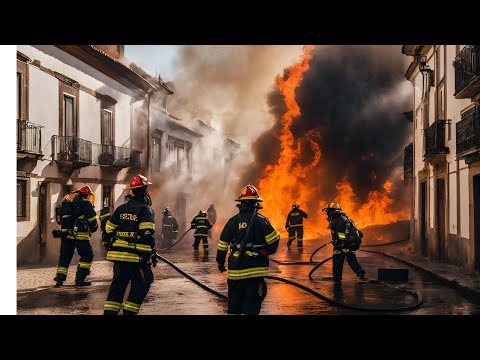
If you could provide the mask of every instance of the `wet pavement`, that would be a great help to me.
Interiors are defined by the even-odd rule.
[[[424,303],[417,309],[400,312],[381,311],[374,314],[404,314],[415,315],[480,314],[480,297],[465,294],[439,281],[432,275],[391,258],[376,254],[358,251],[357,256],[369,279],[376,280],[378,268],[397,268],[409,270],[409,282],[388,284],[358,280],[345,261],[342,286],[335,287],[331,277],[332,263],[328,261],[315,272],[313,282],[307,276],[313,265],[282,265],[271,262],[270,274],[300,283],[326,296],[351,305],[383,308],[402,306],[414,303],[416,298],[404,289],[410,289],[421,293]],[[17,314],[101,314],[112,276],[112,263],[105,261],[94,261],[90,278],[94,283],[89,287],[74,287],[74,276],[79,256],[75,255],[74,262],[70,268],[66,284],[63,288],[54,288],[55,267],[19,268],[17,272]],[[215,315],[226,314],[226,302],[207,292],[185,278],[164,262],[160,262],[154,270],[155,279],[139,314],[174,315]],[[261,311],[261,315],[276,314],[332,315],[339,314],[372,314],[335,307],[301,289],[267,278],[268,292]],[[215,260],[216,251],[213,243],[209,254],[204,254],[202,249],[196,253],[185,243],[180,250],[176,248],[160,253],[183,270],[211,288],[226,294],[226,274],[219,273]],[[299,252],[294,245],[290,251],[286,250],[285,242],[281,242],[280,249],[272,258],[283,261],[308,261],[311,253],[326,241],[313,240],[305,242],[304,252]],[[381,248],[364,248],[377,251],[402,252],[406,245],[397,244]],[[328,245],[314,256],[317,261],[331,256],[332,248]]]

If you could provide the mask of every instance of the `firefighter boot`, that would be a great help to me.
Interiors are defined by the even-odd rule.
[[[62,279],[57,276],[54,279],[54,281],[56,281],[55,287],[59,287],[63,286],[64,279]]]

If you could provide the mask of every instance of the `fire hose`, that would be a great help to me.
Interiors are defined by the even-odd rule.
[[[176,241],[171,245],[165,248],[158,249],[158,251],[164,251],[169,249],[173,247],[179,243],[192,228],[189,229],[181,236],[179,240]]]
[[[416,298],[416,303],[409,305],[394,307],[386,307],[382,308],[372,307],[364,307],[347,304],[328,297],[304,285],[290,280],[275,276],[266,276],[265,278],[282,282],[297,287],[326,302],[331,305],[348,309],[367,312],[386,312],[403,311],[415,309],[423,303],[423,299],[420,293],[418,293],[412,290],[404,289],[406,291]],[[225,300],[228,299],[228,296],[208,287],[179,268],[167,259],[157,253],[156,256],[158,259],[163,261],[173,268],[178,272],[208,292]],[[317,264],[315,268],[309,273],[309,278],[312,279],[311,275],[320,266],[332,258],[331,256]],[[323,245],[312,254],[311,258],[321,248],[329,244],[330,242]],[[383,254],[384,253],[365,250],[361,251]],[[392,243],[381,244],[384,245],[388,245]],[[370,282],[374,282],[372,279]]]

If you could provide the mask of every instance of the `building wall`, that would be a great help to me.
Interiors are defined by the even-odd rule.
[[[123,191],[132,176],[132,170],[128,168],[121,169],[105,166],[92,165],[76,169],[67,169],[59,167],[52,159],[52,136],[59,133],[59,80],[54,76],[40,69],[36,64],[28,63],[29,75],[29,121],[42,126],[41,135],[43,158],[35,162],[23,160],[17,160],[17,170],[31,174],[29,181],[30,190],[27,196],[29,203],[29,221],[17,221],[17,259],[19,264],[36,263],[41,260],[45,262],[55,262],[58,258],[58,248],[59,240],[51,237],[51,231],[58,228],[54,218],[54,209],[63,196],[63,185],[70,184],[74,190],[86,184],[90,186],[96,195],[95,210],[99,213],[102,207],[102,184],[115,185],[114,192],[115,203],[123,202]],[[18,45],[18,50],[34,60],[38,60],[41,66],[70,77],[86,88],[114,98],[117,102],[115,106],[115,146],[131,147],[130,141],[134,128],[134,113],[131,107],[131,102],[138,106],[142,101],[135,100],[133,91],[81,61],[51,45],[40,46]],[[101,144],[101,100],[90,93],[80,89],[78,103],[79,108],[78,127],[78,137],[96,144]],[[40,239],[38,193],[41,182],[48,182],[47,209],[47,223],[44,232],[47,244],[40,251],[39,244]],[[92,243],[94,250],[101,251],[100,230],[92,235]]]
[[[437,179],[443,178],[445,182],[446,209],[445,214],[445,248],[444,261],[470,268],[474,267],[474,258],[472,193],[472,175],[479,164],[466,164],[464,160],[457,160],[456,153],[456,123],[461,120],[461,112],[473,106],[471,99],[455,99],[455,71],[453,63],[457,54],[455,45],[446,45],[445,54],[441,62],[445,67],[444,89],[445,95],[445,119],[451,119],[451,125],[446,127],[446,145],[449,149],[445,162],[433,166],[423,161],[424,145],[424,130],[422,124],[422,99],[423,83],[422,74],[416,69],[412,76],[412,83],[414,87],[413,103],[414,121],[414,148],[413,227],[412,249],[420,255],[420,233],[421,229],[420,218],[420,183],[427,179],[428,188],[427,195],[427,231],[428,257],[438,258],[439,254],[437,227]],[[437,83],[429,89],[428,120],[429,126],[438,118],[436,113]],[[437,73],[440,69],[435,67],[437,63],[435,51],[438,46],[433,46],[426,55],[428,65]]]

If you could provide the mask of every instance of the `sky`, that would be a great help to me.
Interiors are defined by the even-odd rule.
[[[167,82],[173,80],[175,76],[175,69],[173,62],[176,56],[179,45],[125,45],[125,56],[134,62],[153,76],[158,74],[161,75],[162,79]]]

